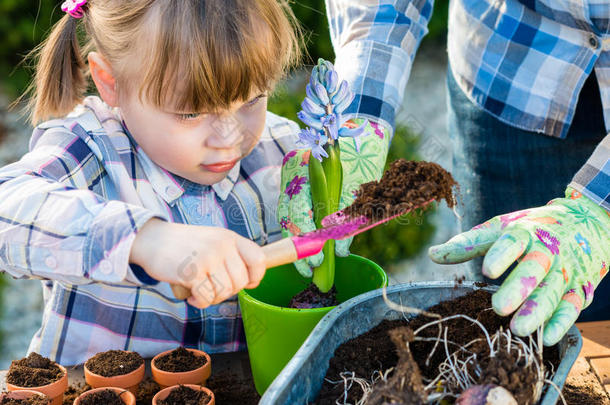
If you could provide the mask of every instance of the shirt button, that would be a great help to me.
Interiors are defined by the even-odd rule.
[[[179,190],[175,187],[171,186],[167,186],[165,189],[166,194],[171,198],[176,198],[179,194]]]
[[[595,49],[598,48],[599,44],[599,41],[597,37],[593,35],[592,34],[589,38],[589,43],[591,47]]]
[[[53,269],[57,267],[57,262],[56,258],[52,256],[48,256],[45,260],[45,262],[46,266]]]
[[[104,274],[108,275],[108,274],[112,273],[113,269],[113,267],[109,260],[105,260],[100,261],[99,266],[100,271]]]

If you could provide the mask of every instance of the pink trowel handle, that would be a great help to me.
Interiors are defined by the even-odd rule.
[[[292,263],[297,260],[314,255],[321,251],[326,240],[319,238],[303,237],[296,236],[289,238],[285,238],[262,247],[266,260],[266,268],[269,268],[285,264]],[[190,290],[182,285],[172,284],[172,290],[176,298],[182,300],[191,296]]]

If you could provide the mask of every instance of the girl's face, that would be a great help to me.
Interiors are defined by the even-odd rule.
[[[265,94],[252,94],[247,101],[235,102],[229,110],[216,114],[198,113],[160,109],[149,104],[142,103],[134,92],[128,92],[121,97],[119,104],[123,120],[133,137],[148,156],[157,164],[168,171],[196,183],[204,185],[212,185],[224,179],[237,162],[249,154],[258,142],[264,129],[267,105],[267,98]]]

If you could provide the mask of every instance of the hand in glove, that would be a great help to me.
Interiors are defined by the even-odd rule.
[[[500,315],[508,315],[518,310],[511,320],[511,331],[520,336],[526,336],[535,331],[540,325],[544,325],[543,340],[545,345],[552,345],[558,342],[576,320],[582,310],[592,302],[595,289],[607,272],[610,264],[610,213],[578,192],[568,187],[565,198],[554,199],[545,206],[498,216],[464,233],[457,235],[444,244],[431,247],[428,253],[434,262],[446,264],[463,262],[485,254],[482,273],[493,280],[503,274],[515,261],[519,262],[492,297],[492,308]]]

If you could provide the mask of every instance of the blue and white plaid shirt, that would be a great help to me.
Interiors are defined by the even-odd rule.
[[[556,137],[565,137],[574,115],[579,93],[586,79],[594,68],[600,90],[606,128],[610,132],[610,3],[606,0],[452,0],[449,13],[448,52],[452,72],[461,88],[472,101],[500,120],[516,127]],[[338,59],[336,65],[340,75],[353,84],[357,95],[349,110],[366,117],[380,117],[385,122],[393,124],[396,110],[401,104],[405,86],[418,45],[426,33],[433,6],[432,0],[326,0],[331,32]],[[586,164],[575,176],[571,185],[610,211],[610,137],[606,137]]]

